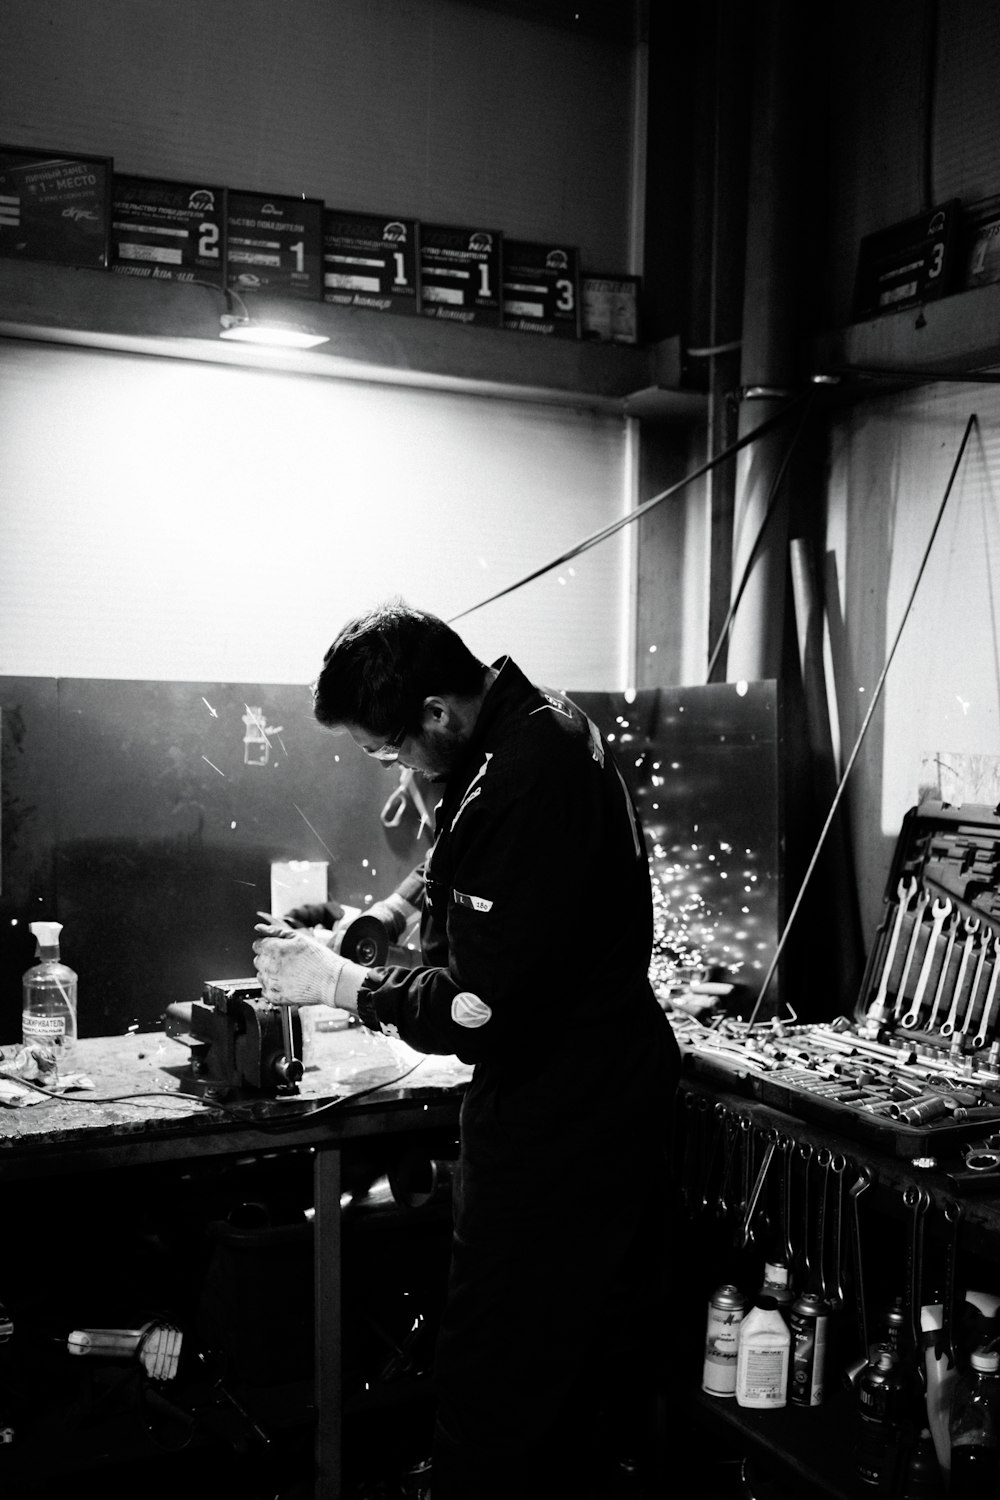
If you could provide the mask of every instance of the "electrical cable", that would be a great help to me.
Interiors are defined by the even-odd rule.
[[[776,507],[781,485],[796,446],[801,435],[811,408],[811,402],[807,400],[801,418],[772,482],[762,521],[749,552],[740,582],[734,593],[706,668],[705,681],[710,682],[718,658],[727,640],[741,600],[749,581],[751,570],[768,525]]]
[[[582,540],[555,558],[475,604],[450,617],[447,623],[451,624],[500,599],[566,563],[640,519],[661,503],[728,460],[779,425],[808,398],[809,392],[794,395],[787,405],[717,454],[665,489],[622,516]]]
[[[971,434],[978,422],[976,414],[971,414],[968,420],[910,594],[860,729],[836,789],[826,818],[788,917],[781,933],[773,956],[747,1024],[746,1035],[750,1033],[776,970],[790,930],[801,905],[807,887],[816,866],[838,806],[878,703],[893,659],[909,615]]]
[[[383,1089],[394,1087],[415,1072],[427,1059],[422,1056],[394,1077],[338,1097],[316,1106],[300,1109],[293,1115],[283,1113],[279,1121],[263,1120],[253,1112],[260,1103],[274,1103],[274,1100],[245,1100],[233,1105],[188,1091],[153,1090],[100,1097],[56,1092],[32,1082],[17,1080],[54,1102],[79,1103],[98,1105],[121,1103],[134,1103],[151,1098],[181,1099],[198,1103],[211,1111],[222,1111],[237,1120],[268,1129],[280,1129],[307,1119],[311,1120],[335,1107],[343,1106]],[[288,1096],[290,1104],[307,1104],[300,1096]]]

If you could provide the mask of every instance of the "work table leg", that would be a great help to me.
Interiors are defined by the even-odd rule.
[[[341,1241],[341,1162],[339,1148],[329,1147],[316,1150],[314,1162],[314,1245],[315,1355],[314,1396],[317,1414],[315,1500],[342,1500],[343,1393],[342,1388],[341,1345],[342,1250]]]

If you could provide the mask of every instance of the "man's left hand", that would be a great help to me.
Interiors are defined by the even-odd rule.
[[[357,967],[303,931],[295,931],[279,937],[273,928],[258,926],[257,931],[270,934],[253,942],[254,965],[262,981],[264,998],[277,1003],[301,1006],[319,1004],[336,1006],[338,988],[345,969]],[[345,992],[352,987],[345,984]],[[346,994],[340,1003],[343,1007]]]

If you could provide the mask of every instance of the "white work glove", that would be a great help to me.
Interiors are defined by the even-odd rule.
[[[253,943],[254,965],[261,979],[265,999],[279,1003],[303,1006],[322,1004],[336,1007],[338,985],[346,967],[355,967],[330,948],[303,932],[294,932],[287,936],[264,936]]]

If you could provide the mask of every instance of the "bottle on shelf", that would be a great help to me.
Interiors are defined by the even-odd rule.
[[[987,1496],[994,1500],[1000,1492],[1000,1352],[984,1346],[971,1354],[969,1377],[960,1382],[956,1390],[950,1419],[951,1465],[950,1493],[953,1500],[977,1500]]]
[[[71,1072],[75,1064],[77,1032],[77,973],[60,961],[59,939],[62,928],[61,923],[40,921],[29,924],[36,941],[39,962],[23,974],[22,1039],[25,1046],[43,1046],[51,1049],[59,1073]]]
[[[791,1284],[790,1268],[785,1261],[775,1258],[764,1263],[763,1281],[758,1294],[773,1297],[786,1321],[790,1320],[792,1306],[795,1300],[795,1294]]]
[[[907,1387],[901,1373],[899,1355],[885,1343],[875,1343],[870,1346],[868,1363],[859,1375],[856,1387],[858,1424],[856,1437],[855,1466],[859,1479],[873,1495],[893,1495],[898,1492],[904,1449]]]
[[[735,1396],[738,1405],[745,1408],[772,1409],[785,1406],[787,1401],[791,1337],[789,1328],[775,1297],[760,1293],[740,1325],[737,1355]]]

